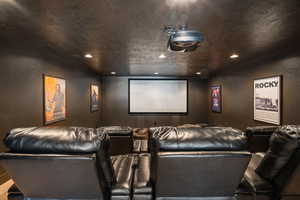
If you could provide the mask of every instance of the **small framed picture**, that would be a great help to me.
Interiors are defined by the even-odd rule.
[[[221,113],[222,111],[222,95],[221,86],[219,85],[214,85],[216,86],[212,86],[210,87],[211,93],[211,111],[214,112]]]
[[[280,125],[281,125],[281,105],[282,101],[281,96],[281,92],[282,76],[272,76],[274,77],[269,77],[257,79],[254,80],[254,120],[260,121],[273,124]]]
[[[99,110],[99,86],[94,84],[91,84],[90,89],[90,106],[91,112],[94,112]]]
[[[56,122],[61,121],[66,119],[66,82],[64,79],[52,76],[44,75],[43,77],[44,91],[44,95],[44,124],[47,125]]]

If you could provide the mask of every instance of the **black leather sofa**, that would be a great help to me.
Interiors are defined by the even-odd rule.
[[[111,142],[110,153],[111,155],[115,155],[128,154],[132,152],[133,148],[133,130],[131,127],[121,126],[102,126],[97,129],[98,132],[104,132],[110,136],[110,144]]]
[[[110,156],[110,138],[108,134],[100,129],[94,129],[79,127],[52,127],[13,129],[5,139],[5,143],[10,150],[10,152],[0,154],[0,164],[5,167],[24,195],[26,200],[65,200],[69,199],[80,200],[85,199],[102,200],[149,200],[153,199],[166,200],[196,199],[205,200],[232,200],[293,200],[300,199],[299,185],[300,179],[300,126],[283,126],[273,133],[270,141],[269,150],[265,153],[257,153],[253,155],[247,169],[251,154],[246,151],[247,145],[247,138],[244,133],[236,129],[220,127],[209,127],[205,128],[193,127],[188,128],[162,127],[150,128],[150,154],[128,154],[120,156]],[[13,200],[19,194],[14,186],[11,190]]]
[[[243,132],[230,128],[223,128],[219,127],[213,128],[186,128],[164,127],[150,128],[151,135],[150,144],[150,149],[152,157],[151,166],[151,181],[154,185],[155,199],[161,200],[206,199],[230,200],[234,198],[234,194],[244,174],[251,156],[250,153],[246,152],[247,146],[247,139]]]
[[[257,153],[253,155],[242,182],[237,192],[238,199],[243,200],[253,199],[260,200],[296,200],[300,199],[300,140],[300,126],[288,125],[290,126],[283,126],[279,128],[272,134],[268,151],[265,153]]]
[[[135,172],[136,165],[139,163],[139,155],[130,155],[114,156],[110,157],[109,152],[109,136],[104,132],[95,129],[79,127],[43,127],[41,128],[34,127],[30,128],[13,129],[5,139],[5,143],[10,150],[10,152],[0,154],[0,163],[8,172],[27,200],[73,199],[106,200],[110,199],[115,200],[129,200],[133,195],[133,184],[140,187],[147,182],[146,178],[140,177],[145,173]],[[134,183],[134,176],[136,178]]]

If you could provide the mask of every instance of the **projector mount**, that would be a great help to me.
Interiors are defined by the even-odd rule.
[[[187,29],[187,25],[182,25],[178,27],[178,29],[174,26],[169,25],[164,27],[164,32],[166,32],[169,36],[169,40],[167,46],[168,50],[173,51],[184,52],[188,52],[196,50],[196,48],[200,46],[200,44],[204,39],[203,34],[197,31]]]
[[[183,30],[181,31],[187,30],[187,27],[189,26],[185,25],[179,25],[177,30],[176,26],[170,25],[168,25],[164,27],[163,31],[167,33],[169,36],[175,34],[177,34],[175,33],[179,30]]]

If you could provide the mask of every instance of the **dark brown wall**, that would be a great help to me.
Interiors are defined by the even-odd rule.
[[[57,126],[81,126],[94,127],[98,126],[100,119],[100,112],[90,113],[90,106],[89,88],[91,83],[100,84],[100,79],[96,74],[74,60],[71,64],[68,58],[64,61],[59,55],[54,53],[50,54],[46,57],[39,51],[30,51],[30,49],[22,49],[20,44],[20,48],[2,48],[0,51],[0,91],[1,95],[0,102],[0,151],[7,151],[2,141],[7,132],[11,129],[18,127],[39,126],[43,126],[43,74],[58,76],[66,79],[67,92],[66,98],[67,104],[67,120],[51,124]],[[0,165],[0,184],[8,179],[8,176]]]
[[[10,54],[12,55],[0,55],[0,89],[1,93],[0,104],[0,138],[2,142],[3,137],[10,129],[18,127],[39,126],[43,126],[43,74],[58,76],[64,78],[65,78],[67,92],[66,97],[67,105],[67,120],[52,124],[52,125],[65,126],[79,126],[96,127],[100,120],[100,113],[98,112],[90,113],[90,106],[89,89],[91,83],[101,84],[97,75],[87,71],[83,71],[84,66],[77,66],[73,64],[63,63],[56,63],[55,59],[46,59],[27,56],[16,55]],[[1,152],[5,149],[1,141]]]
[[[300,124],[300,108],[299,104],[300,100],[300,55],[295,54],[286,56],[279,54],[266,59],[254,60],[250,62],[244,62],[219,74],[211,78],[209,82],[209,86],[215,84],[221,84],[223,89],[223,111],[221,114],[209,112],[209,122],[219,125],[231,126],[242,129],[251,125],[261,125],[265,123],[253,121],[253,79],[275,75],[283,75],[283,115],[282,113],[283,120],[283,124]]]
[[[139,114],[128,114],[128,77],[104,77],[102,80],[103,88],[102,92],[103,98],[103,103],[102,108],[103,112],[101,117],[102,125],[126,125],[134,127],[147,127],[155,125],[176,125],[186,123],[192,123],[207,122],[207,82],[199,79],[193,78],[189,78],[189,82],[188,115],[159,115],[147,114],[143,115]],[[133,78],[139,78],[138,76]]]

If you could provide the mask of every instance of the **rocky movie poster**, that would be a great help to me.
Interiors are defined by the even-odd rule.
[[[281,90],[281,77],[279,76],[274,76],[276,77],[272,77],[259,79],[254,80],[254,119],[256,120],[274,124],[279,125],[280,125],[280,112],[281,106],[280,108],[281,102],[280,94]]]

